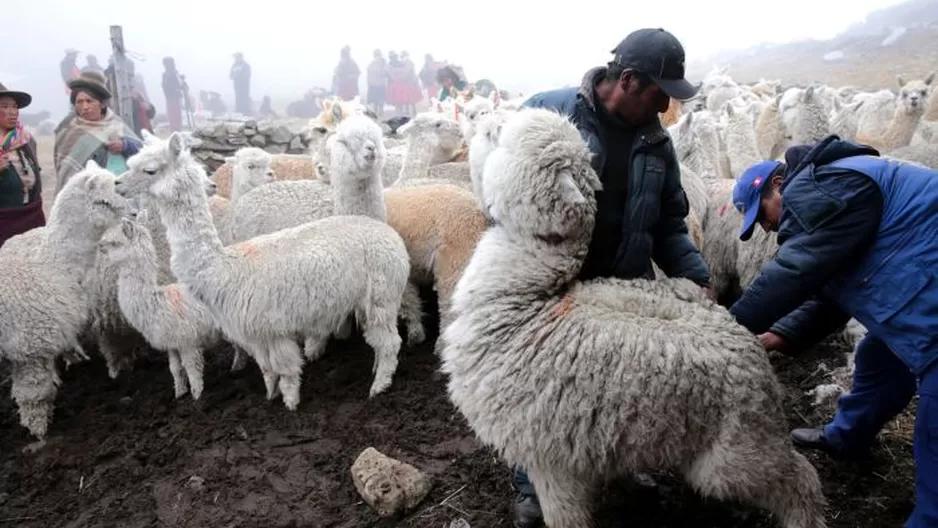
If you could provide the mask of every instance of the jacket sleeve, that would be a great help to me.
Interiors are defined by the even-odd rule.
[[[669,147],[669,160],[666,166],[665,182],[660,206],[661,210],[659,219],[654,231],[653,260],[668,277],[681,277],[686,278],[702,286],[711,286],[711,279],[708,267],[698,249],[690,239],[685,219],[689,212],[689,204],[680,179],[680,169],[674,154],[673,147]]]
[[[137,154],[142,147],[142,143],[133,138],[129,137],[122,138],[124,147],[122,153],[125,157],[129,157]]]
[[[847,323],[850,316],[834,304],[820,297],[806,302],[792,312],[778,320],[771,326],[770,331],[785,338],[789,345],[801,349],[808,348],[816,344],[833,332]]]
[[[757,334],[767,331],[780,319],[793,312],[818,294],[830,278],[872,242],[881,219],[883,198],[878,186],[866,176],[850,171],[843,171],[821,183],[807,175],[804,185],[797,189],[800,193],[790,195],[791,187],[783,193],[783,203],[790,199],[799,214],[784,212],[778,238],[782,242],[776,257],[764,266],[760,275],[753,281],[730,311],[740,324]],[[782,334],[795,339],[800,332],[807,331],[804,324],[812,314],[809,310],[784,319],[780,328]],[[832,207],[837,209],[835,214],[830,213]]]

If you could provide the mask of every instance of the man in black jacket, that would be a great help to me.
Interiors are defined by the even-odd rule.
[[[695,96],[697,89],[684,79],[684,50],[679,41],[664,29],[641,29],[630,34],[613,50],[614,58],[605,68],[596,68],[586,73],[581,87],[555,90],[533,95],[522,107],[551,109],[569,116],[594,154],[593,165],[602,182],[603,190],[597,193],[598,211],[592,241],[580,275],[583,280],[599,277],[636,278],[654,278],[652,259],[668,276],[687,278],[697,283],[714,299],[708,268],[689,236],[685,219],[690,208],[680,180],[680,168],[669,136],[660,123],[657,115],[666,111],[671,99],[686,100]],[[515,527],[529,527],[540,523],[542,516],[533,487],[524,472],[516,471],[514,480],[520,494],[515,505],[514,521]]]

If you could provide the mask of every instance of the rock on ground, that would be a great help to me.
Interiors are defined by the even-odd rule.
[[[359,456],[350,469],[355,487],[364,500],[383,517],[390,517],[414,509],[427,495],[432,487],[428,477],[411,465],[398,461],[383,454],[372,447],[368,447]]]

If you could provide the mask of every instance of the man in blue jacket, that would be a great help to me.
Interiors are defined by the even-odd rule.
[[[713,298],[708,267],[689,237],[685,219],[688,213],[688,202],[681,183],[679,166],[669,136],[659,123],[658,114],[667,110],[671,99],[684,100],[692,98],[698,90],[684,79],[684,50],[679,41],[664,29],[641,29],[630,34],[613,50],[614,58],[607,66],[593,69],[586,73],[579,88],[561,89],[535,94],[522,107],[551,109],[568,116],[578,129],[594,155],[592,164],[602,182],[603,190],[597,193],[598,211],[591,244],[580,275],[583,280],[599,277],[654,278],[652,259],[668,276],[687,278],[697,283]],[[514,521],[516,527],[534,526],[543,519],[534,489],[524,472],[516,471],[514,479],[520,494],[515,504]]]
[[[856,457],[868,453],[879,430],[919,393],[914,443],[916,467],[916,507],[905,526],[909,528],[938,528],[938,325],[938,171],[879,158],[876,150],[828,137],[814,145],[793,147],[786,154],[786,162],[763,162],[746,170],[736,185],[733,201],[744,217],[740,239],[747,240],[758,222],[764,230],[778,231],[779,252],[730,309],[736,320],[758,336],[767,349],[809,346],[854,317],[868,329],[868,334],[857,347],[852,391],[839,400],[835,419],[821,429],[794,429],[791,440],[798,446],[820,449],[837,456]]]

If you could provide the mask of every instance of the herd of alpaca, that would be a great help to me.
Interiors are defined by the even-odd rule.
[[[426,340],[420,286],[432,286],[439,299],[440,337],[435,344],[451,399],[476,433],[509,463],[526,468],[538,492],[550,528],[590,526],[593,486],[611,477],[668,468],[680,472],[700,493],[723,499],[742,499],[774,512],[786,528],[823,528],[823,499],[816,471],[789,444],[778,382],[758,342],[686,279],[576,281],[590,237],[600,184],[578,132],[565,118],[543,110],[518,110],[519,103],[476,97],[439,104],[388,133],[357,104],[331,101],[309,127],[309,156],[274,155],[250,146],[235,153],[209,178],[181,133],[162,140],[146,133],[143,149],[128,161],[129,171],[117,177],[91,163],[67,183],[56,198],[46,226],[13,238],[0,250],[0,265],[11,272],[0,297],[0,356],[12,364],[12,392],[24,427],[38,440],[29,449],[40,448],[47,434],[58,384],[56,358],[72,363],[87,360],[89,344],[104,357],[111,378],[133,367],[135,350],[143,344],[166,354],[176,397],[201,398],[204,353],[224,341],[235,349],[232,371],[256,362],[270,400],[279,395],[290,411],[299,407],[302,366],[322,356],[329,340],[360,331],[375,355],[371,398],[391,388],[402,343],[414,345]],[[709,266],[720,301],[730,300],[752,281],[776,250],[775,236],[758,230],[749,242],[738,241],[740,215],[730,201],[735,179],[748,164],[765,158],[780,159],[788,145],[813,141],[832,133],[881,146],[884,154],[935,166],[929,116],[938,103],[929,78],[899,82],[899,92],[867,93],[818,85],[779,91],[777,82],[737,85],[724,71],[708,74],[696,100],[673,104],[661,118],[671,135],[689,205],[688,231]],[[851,345],[864,333],[854,321],[841,336]]]

